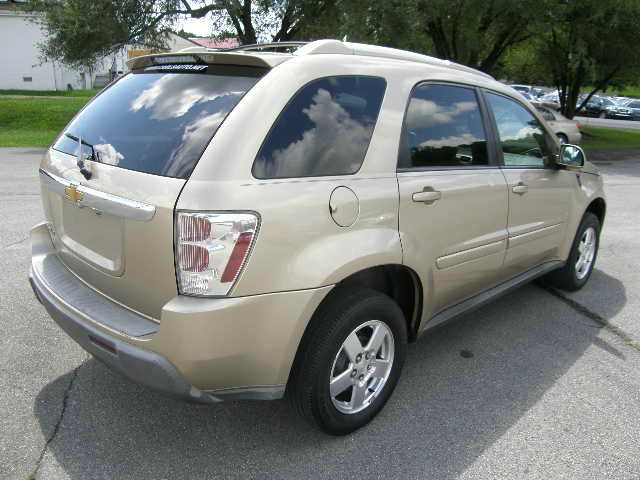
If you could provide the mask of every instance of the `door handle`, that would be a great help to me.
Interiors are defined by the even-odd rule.
[[[527,193],[528,189],[527,185],[523,183],[518,183],[518,184],[512,187],[513,194],[514,193],[519,194],[521,195]]]
[[[413,193],[412,198],[414,202],[430,204],[440,199],[442,196],[441,192],[430,189],[430,187],[425,187],[424,191]]]

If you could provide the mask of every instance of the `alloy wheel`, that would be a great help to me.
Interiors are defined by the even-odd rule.
[[[347,336],[336,355],[331,370],[329,381],[330,396],[333,404],[339,412],[346,414],[355,414],[365,409],[371,404],[384,388],[392,369],[395,351],[393,334],[389,327],[383,322],[378,320],[371,320],[360,325]]]
[[[595,257],[597,240],[595,230],[593,227],[589,227],[583,232],[578,245],[578,258],[575,265],[576,275],[577,279],[580,280],[584,279],[590,271]]]

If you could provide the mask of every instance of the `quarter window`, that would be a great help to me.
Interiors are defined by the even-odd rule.
[[[504,160],[504,165],[508,167],[528,167],[541,168],[545,166],[545,159],[550,156],[552,142],[544,129],[534,115],[519,103],[497,94],[487,93],[487,99],[492,109],[500,139],[500,143]]]
[[[323,78],[310,83],[300,90],[283,110],[265,141],[254,163],[252,171],[255,178],[262,179],[342,175],[358,172],[364,160],[378,116],[386,86],[385,80],[378,77],[356,76],[336,76]]]
[[[412,93],[406,115],[403,133],[403,146],[400,151],[399,168],[450,167],[461,167],[484,166],[488,164],[487,143],[480,110],[475,91],[461,86],[430,84],[421,84]]]

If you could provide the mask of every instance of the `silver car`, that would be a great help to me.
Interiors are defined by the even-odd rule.
[[[579,123],[565,117],[560,113],[540,104],[534,104],[535,107],[558,138],[561,144],[569,143],[572,144],[579,144],[582,138],[582,134],[579,128]]]

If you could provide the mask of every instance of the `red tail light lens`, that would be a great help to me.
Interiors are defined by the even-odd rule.
[[[224,271],[221,277],[221,282],[224,283],[233,282],[236,278],[245,259],[252,242],[253,237],[253,233],[245,232],[240,234]]]
[[[186,295],[211,296],[227,294],[238,277],[247,261],[258,227],[258,216],[250,213],[212,213],[178,212],[176,220],[176,271],[180,293]]]

